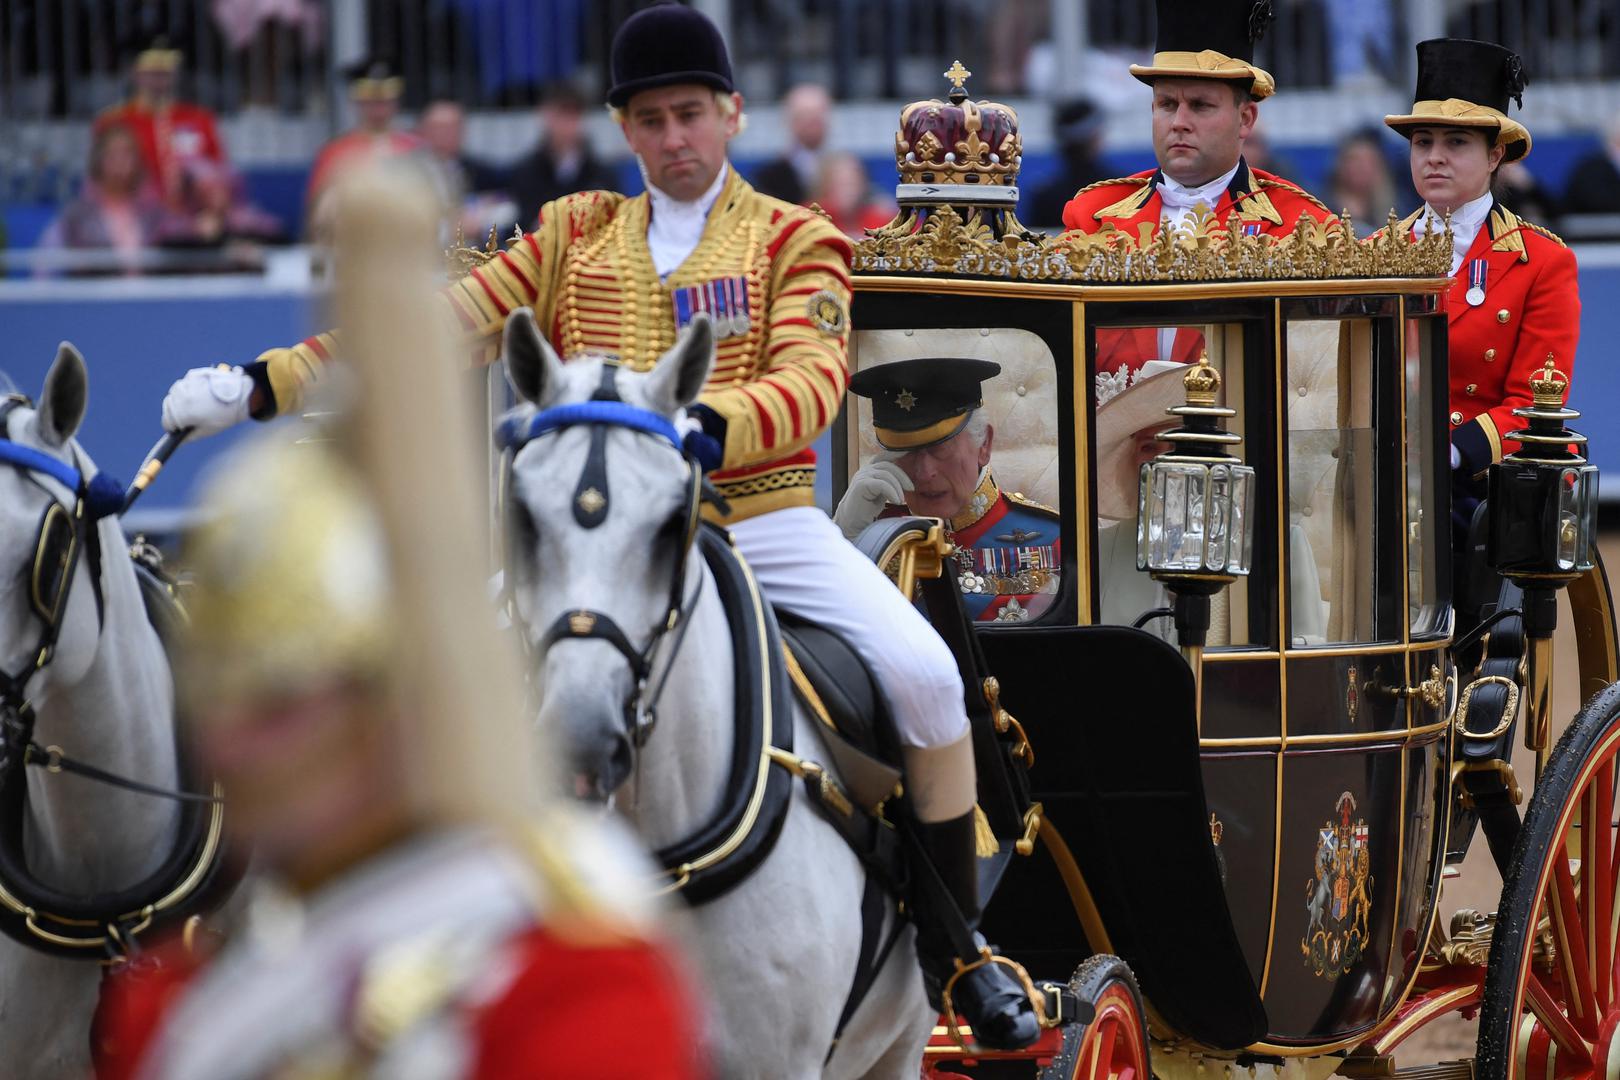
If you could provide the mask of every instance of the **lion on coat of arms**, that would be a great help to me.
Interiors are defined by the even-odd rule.
[[[1306,884],[1307,927],[1300,945],[1305,964],[1319,977],[1338,978],[1351,968],[1362,956],[1367,942],[1371,900],[1369,830],[1365,820],[1351,820],[1357,805],[1352,793],[1342,791],[1335,806],[1337,820],[1328,820],[1319,831],[1313,879]]]

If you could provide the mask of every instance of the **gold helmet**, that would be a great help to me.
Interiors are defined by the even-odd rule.
[[[201,718],[220,705],[296,694],[302,689],[338,683],[371,682],[384,676],[393,644],[387,549],[377,517],[354,471],[325,444],[294,443],[286,430],[277,428],[222,458],[203,495],[205,522],[188,541],[184,559],[201,583],[190,603],[190,625],[185,636],[179,689],[192,714]]]

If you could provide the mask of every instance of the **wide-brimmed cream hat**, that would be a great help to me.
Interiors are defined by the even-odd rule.
[[[1130,74],[1149,84],[1160,78],[1195,78],[1247,83],[1251,97],[1259,101],[1275,92],[1275,81],[1270,73],[1253,63],[1254,46],[1273,18],[1272,0],[1157,0],[1156,48],[1151,65],[1130,65]]]
[[[1493,131],[1495,144],[1505,147],[1504,163],[1522,159],[1530,152],[1532,141],[1526,126],[1506,114],[1510,98],[1522,105],[1522,91],[1526,83],[1519,55],[1497,44],[1464,39],[1434,39],[1417,44],[1418,68],[1414,105],[1409,113],[1385,116],[1385,124],[1409,138],[1412,130],[1423,126],[1477,128]]]

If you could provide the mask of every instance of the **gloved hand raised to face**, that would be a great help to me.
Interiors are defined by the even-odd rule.
[[[881,515],[886,505],[903,505],[905,492],[913,489],[912,481],[897,464],[891,461],[877,461],[863,467],[855,473],[845,494],[833,514],[834,520],[846,537],[852,540]]]
[[[249,418],[254,381],[241,367],[193,368],[171,386],[162,404],[162,423],[165,430],[172,432],[190,428],[194,438],[214,434]]]

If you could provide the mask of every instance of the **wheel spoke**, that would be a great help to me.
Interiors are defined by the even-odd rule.
[[[1589,1044],[1560,1009],[1554,996],[1547,988],[1538,974],[1532,972],[1527,988],[1527,1003],[1531,1011],[1562,1052],[1578,1063],[1590,1064],[1591,1053]]]
[[[1587,931],[1588,967],[1600,1012],[1608,1008],[1613,998],[1613,881],[1603,870],[1610,865],[1613,836],[1611,821],[1613,806],[1613,760],[1601,766],[1583,797],[1581,832],[1581,892],[1582,921]]]
[[[1579,905],[1566,851],[1561,845],[1552,852],[1553,864],[1554,892],[1548,899],[1554,932],[1558,963],[1563,979],[1570,1020],[1587,1040],[1596,1040],[1599,1014],[1587,960],[1587,944]]]
[[[1111,1066],[1111,1056],[1114,1039],[1115,1018],[1111,1015],[1106,1015],[1098,1018],[1095,1029],[1096,1035],[1092,1040],[1083,1074],[1089,1080],[1101,1080],[1106,1077]]]

